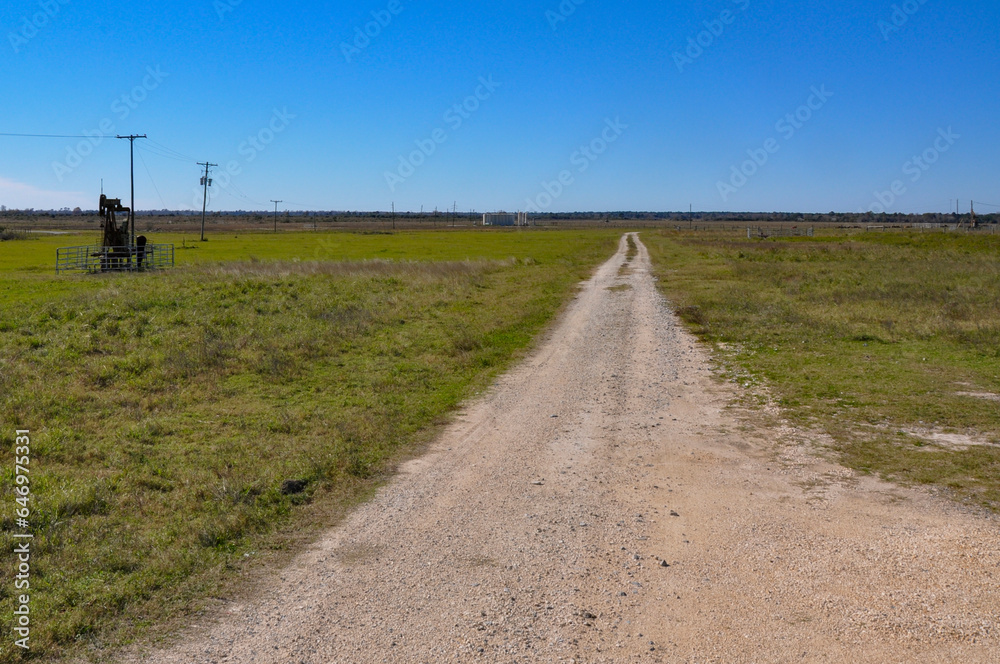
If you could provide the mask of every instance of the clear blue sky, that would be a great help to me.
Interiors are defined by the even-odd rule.
[[[685,2],[551,0],[478,3],[419,0],[277,3],[250,0],[144,3],[110,0],[8,0],[0,6],[0,79],[4,84],[0,133],[80,135],[101,132],[147,134],[152,141],[136,141],[136,196],[139,209],[201,209],[198,160],[216,162],[210,210],[268,209],[273,198],[292,209],[396,210],[525,210],[688,210],[852,212],[882,205],[891,212],[945,212],[954,198],[999,203],[1000,4],[993,0],[778,2],[774,0],[713,0]],[[128,199],[128,141],[0,137],[0,203],[10,208],[96,207],[102,179],[107,193]]]

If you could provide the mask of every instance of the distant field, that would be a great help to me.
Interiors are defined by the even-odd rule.
[[[908,232],[843,234],[830,237],[748,241],[730,234],[643,233],[661,278],[660,285],[689,326],[714,347],[731,377],[749,388],[749,394],[770,394],[793,422],[830,434],[835,455],[848,466],[904,482],[936,486],[961,500],[995,509],[1000,508],[1000,241],[1000,236]]]
[[[43,662],[78,653],[94,656],[191,613],[212,596],[336,518],[380,484],[395,463],[425,442],[458,404],[516,361],[594,267],[614,254],[619,232],[453,232],[382,235],[305,233],[215,235],[205,244],[190,236],[157,235],[154,241],[176,243],[178,269],[157,274],[54,276],[55,247],[94,242],[94,235],[48,236],[0,243],[0,438],[11,455],[15,427],[31,428],[33,436],[31,525],[36,536],[32,572],[32,658]],[[0,567],[14,570],[12,509],[2,511]],[[0,615],[9,636],[14,605],[12,584],[0,586]],[[3,494],[13,505],[13,458],[2,463]],[[8,637],[0,645],[0,663],[22,660]]]
[[[439,231],[450,230],[467,231],[475,228],[481,223],[482,215],[400,215],[394,220],[387,212],[369,215],[297,216],[279,216],[276,226],[278,234],[302,232],[319,233],[334,231],[383,233],[403,231]],[[13,231],[40,230],[89,234],[92,239],[100,236],[100,219],[97,215],[83,216],[60,215],[12,216],[0,213],[0,227]],[[614,215],[584,215],[558,219],[532,218],[532,227],[539,227],[582,230],[606,227],[626,228],[639,227],[661,227],[668,221],[652,219],[632,219]],[[210,216],[206,220],[206,236],[210,239],[215,236],[239,232],[265,234],[274,232],[275,224],[272,216],[251,214]],[[137,218],[137,230],[140,234],[183,233],[201,233],[201,216],[152,216],[142,215]]]

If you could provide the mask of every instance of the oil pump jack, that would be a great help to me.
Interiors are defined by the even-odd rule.
[[[103,235],[101,253],[101,270],[105,272],[112,271],[122,271],[142,269],[142,264],[145,257],[146,239],[143,235],[136,238],[136,246],[131,248],[129,223],[132,217],[130,208],[122,206],[120,199],[109,199],[103,193],[100,198],[100,213],[102,220],[102,229]],[[125,213],[125,218],[120,224],[116,216],[121,213]]]
[[[117,222],[117,213],[129,213],[130,209],[122,206],[120,199],[109,199],[103,193],[100,198],[100,214],[102,218],[103,240],[102,247],[128,247],[128,216],[120,226]]]

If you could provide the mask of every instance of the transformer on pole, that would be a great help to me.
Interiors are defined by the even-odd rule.
[[[203,211],[201,229],[201,241],[205,242],[205,224],[207,205],[207,188],[212,185],[212,180],[209,176],[209,168],[218,166],[219,165],[206,162],[198,164],[205,167],[205,175],[201,179],[201,183],[204,187],[203,204]]]

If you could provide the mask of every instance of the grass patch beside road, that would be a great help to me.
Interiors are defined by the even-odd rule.
[[[510,366],[573,293],[575,285],[615,252],[618,233],[412,233],[398,236],[326,235],[323,251],[353,259],[389,256],[413,261],[312,261],[317,244],[282,235],[255,252],[281,260],[226,260],[220,242],[210,242],[215,260],[186,261],[189,267],[143,275],[56,276],[33,268],[23,259],[2,262],[0,285],[11,296],[0,300],[0,435],[9,458],[2,465],[3,494],[12,508],[14,428],[32,430],[32,658],[46,662],[79,653],[95,658],[146,633],[149,627],[194,610],[251,566],[259,553],[282,547],[289,539],[281,533],[308,531],[329,523],[316,517],[340,514],[381,482],[401,457],[416,450],[465,398]],[[0,566],[15,570],[12,509],[5,509],[0,533]],[[8,636],[13,625],[14,587],[9,580],[0,586],[0,614]],[[21,661],[10,637],[0,644],[0,662]],[[248,250],[234,243],[227,254],[233,259],[246,259]],[[27,251],[67,242],[38,240]]]
[[[748,387],[763,383],[793,422],[830,433],[841,460],[851,467],[903,482],[941,486],[959,498],[997,510],[1000,503],[1000,404],[995,399],[1000,392],[1000,238],[993,236],[905,233],[752,241],[719,234],[685,234],[666,232],[642,234],[661,278],[660,285],[690,328],[715,346],[734,377]]]

